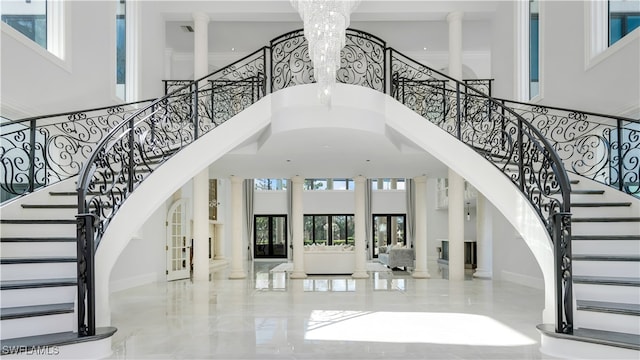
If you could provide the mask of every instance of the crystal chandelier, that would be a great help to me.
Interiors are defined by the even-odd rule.
[[[314,69],[314,76],[319,86],[318,95],[321,103],[330,106],[331,100],[331,89],[336,80],[336,74],[340,66],[340,53],[345,44],[345,31],[350,22],[350,14],[361,0],[290,0],[294,8],[299,12],[304,24],[304,34],[308,43],[309,53]]]

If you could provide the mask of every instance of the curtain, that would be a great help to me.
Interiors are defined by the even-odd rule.
[[[367,259],[371,261],[372,255],[372,251],[370,250],[372,242],[372,183],[372,179],[366,179],[365,184],[365,222],[366,230],[365,234],[366,238],[366,247]]]
[[[249,246],[248,247],[248,260],[253,260],[253,249],[254,245],[253,236],[254,205],[254,179],[245,179],[243,185],[244,185],[243,189],[245,206],[245,216],[247,236]]]
[[[291,179],[287,179],[286,193],[287,197],[287,236],[289,247],[287,250],[287,257],[290,262],[293,258],[292,255],[292,245],[293,241],[292,234],[292,207],[293,193],[292,189],[293,185]]]
[[[406,235],[407,239],[406,240],[407,247],[412,248],[414,240],[415,234],[415,200],[414,196],[415,192],[415,185],[413,179],[405,179],[406,207],[406,223],[407,227],[406,230],[407,234]]]

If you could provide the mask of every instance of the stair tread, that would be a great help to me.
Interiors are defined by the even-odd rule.
[[[638,235],[610,235],[606,234],[608,235],[572,235],[572,240],[640,240],[640,234]]]
[[[16,338],[1,340],[2,355],[15,354],[26,351],[34,347],[55,346],[62,346],[91,341],[95,341],[107,338],[113,335],[118,330],[114,327],[100,327],[96,329],[96,334],[92,336],[85,336],[79,337],[77,332],[65,332]]]
[[[8,257],[0,259],[0,264],[16,264],[39,263],[47,263],[76,262],[76,257],[71,257],[49,256],[45,256],[41,257],[35,257],[31,258],[19,257]]]
[[[632,203],[630,202],[572,202],[571,205],[573,207],[628,207],[632,205]]]
[[[640,261],[640,255],[623,255],[589,254],[573,254],[572,256],[573,260],[600,261]]]
[[[78,220],[74,219],[0,219],[0,223],[11,224],[76,224]]]
[[[22,289],[37,288],[48,287],[69,286],[73,286],[77,285],[77,278],[59,278],[57,279],[41,279],[19,280],[10,280],[0,281],[0,290],[11,290]]]
[[[24,306],[4,308],[0,309],[0,319],[4,320],[29,317],[61,314],[74,312],[74,303],[60,303],[56,304],[50,304],[40,305]]]
[[[74,237],[1,237],[0,242],[75,242],[77,239]]]
[[[579,217],[577,218],[572,218],[572,222],[640,222],[640,217]]]
[[[578,310],[587,310],[629,315],[640,316],[640,304],[621,303],[613,302],[596,301],[588,300],[576,300]]]
[[[573,275],[573,283],[584,283],[606,285],[611,285],[634,286],[640,286],[640,279],[636,278],[624,277],[596,276],[577,276]]]
[[[536,326],[538,330],[548,336],[563,339],[586,342],[636,350],[640,350],[640,335],[585,328],[574,329],[572,334],[556,333],[554,325],[550,324],[541,324]]]

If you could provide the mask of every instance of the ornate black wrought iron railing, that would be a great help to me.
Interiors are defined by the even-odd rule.
[[[114,127],[140,108],[149,104],[152,100],[141,101],[104,107],[23,119],[0,124],[0,158],[2,162],[0,179],[1,202],[29,193],[37,189],[77,175],[83,163],[106,134]]]
[[[570,183],[562,162],[555,149],[540,131],[513,110],[473,87],[460,82],[390,49],[391,96],[469,146],[507,175],[526,197],[545,224],[554,243],[556,264],[556,289],[557,293],[556,302],[557,308],[556,331],[571,334],[573,325],[572,308]]]
[[[81,169],[78,185],[78,327],[84,336],[95,333],[93,266],[94,251],[109,223],[127,198],[146,177],[175,153],[263,97],[269,90],[273,92],[291,86],[313,82],[313,71],[302,29],[271,40],[270,47],[265,47],[222,69],[195,81],[165,81],[166,95],[121,118],[97,143]],[[572,332],[571,297],[571,228],[569,191],[570,187],[561,159],[542,133],[509,107],[474,89],[478,84],[465,84],[427,67],[387,47],[384,41],[370,34],[348,29],[346,45],[337,78],[339,82],[364,86],[387,93],[473,148],[500,169],[520,188],[546,225],[556,246],[557,302],[558,315],[556,327],[559,332]]]

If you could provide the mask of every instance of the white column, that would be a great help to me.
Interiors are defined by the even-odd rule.
[[[193,276],[194,280],[203,280],[208,281],[209,277],[209,262],[208,255],[209,249],[208,239],[209,233],[208,210],[209,189],[208,182],[209,180],[208,169],[206,168],[193,178],[193,236],[194,242],[193,257],[194,267]],[[196,13],[193,16],[195,24],[194,33],[194,66],[195,70],[194,75],[197,78],[207,74],[205,69],[203,74],[202,66],[208,66],[208,39],[208,30],[207,30],[209,18],[206,14]]]
[[[411,277],[418,278],[430,278],[427,266],[427,223],[426,182],[427,180],[425,176],[422,176],[414,178],[415,188],[414,200],[415,206],[415,230],[414,247],[416,256],[415,267]]]
[[[291,219],[293,252],[293,261],[294,267],[293,271],[290,275],[290,279],[299,279],[306,278],[307,276],[304,270],[304,249],[303,214],[303,202],[302,198],[303,192],[303,185],[304,179],[300,176],[295,176],[291,179],[292,203]]]
[[[355,195],[354,231],[355,243],[355,270],[351,277],[355,278],[368,278],[369,276],[366,269],[366,225],[365,201],[366,180],[363,176],[356,176],[354,179],[355,187],[354,191]]]
[[[208,30],[209,16],[205,13],[201,12],[197,12],[192,14],[194,22],[194,74],[195,80],[208,74]]]
[[[243,179],[232,175],[231,180],[231,229],[232,253],[230,279],[242,279],[246,277],[246,273],[244,269],[243,252],[243,246],[244,242],[243,237],[243,200]]]
[[[208,235],[209,237],[208,207],[209,189],[208,184],[209,178],[207,168],[192,179],[193,187],[193,237],[194,241],[193,246],[193,277],[196,281],[200,280],[209,281],[209,263],[208,254],[209,250]]]
[[[464,188],[464,179],[450,168],[448,174],[448,195],[449,199],[448,218],[449,264],[449,280],[464,280]]]
[[[219,223],[214,226],[215,230],[214,256],[214,260],[225,260],[224,251],[224,225]]]
[[[449,26],[449,73],[448,75],[458,80],[462,80],[462,25],[463,13],[459,11],[455,11],[448,14],[446,18]]]
[[[485,197],[480,193],[477,194],[477,207],[476,205],[477,214],[476,227],[477,239],[476,243],[477,247],[477,267],[473,275],[474,277],[485,278],[492,278],[492,254],[493,250],[492,243],[493,232],[492,223],[492,211],[489,203]]]

